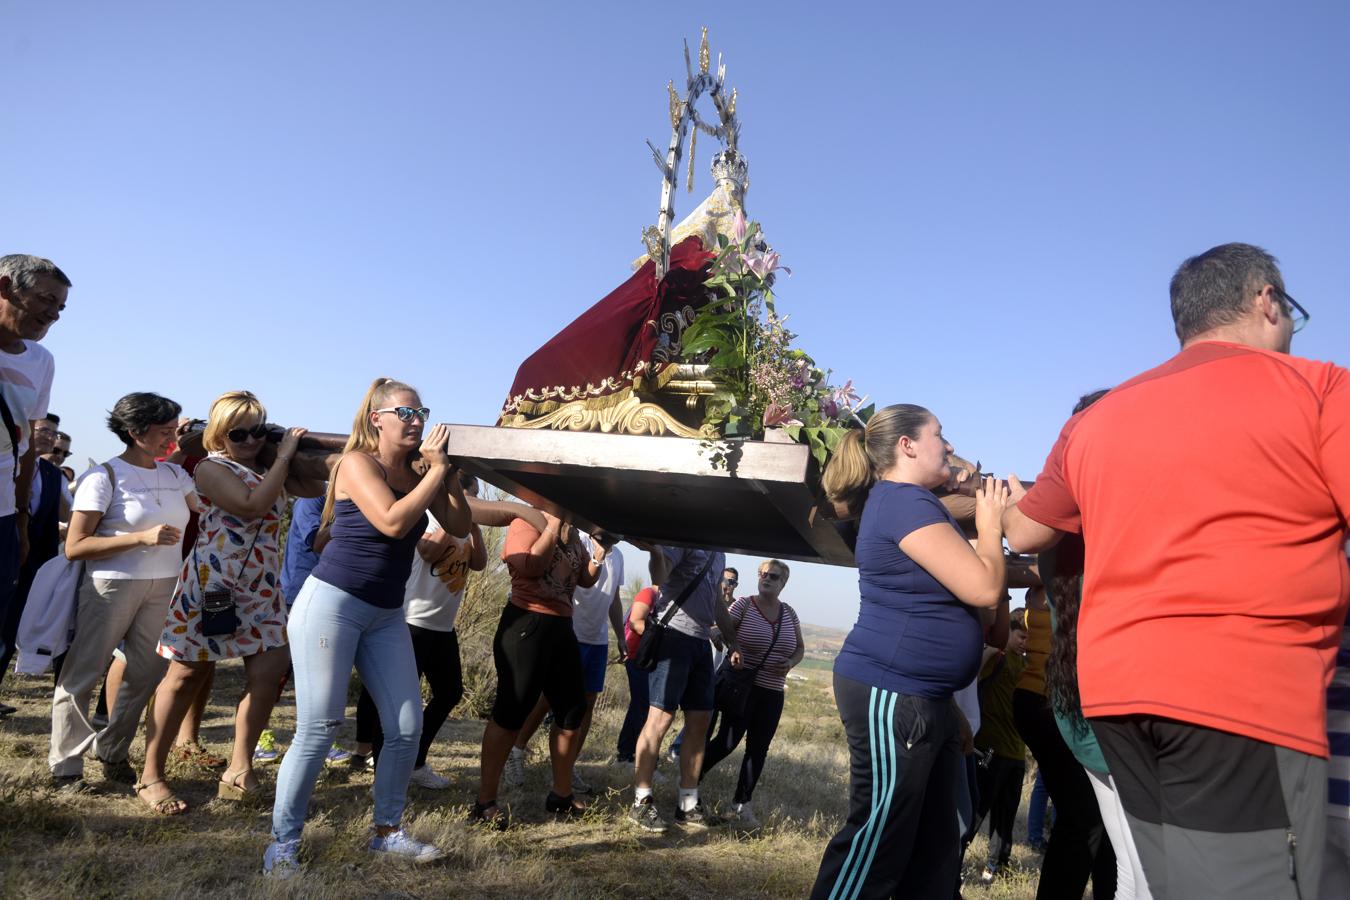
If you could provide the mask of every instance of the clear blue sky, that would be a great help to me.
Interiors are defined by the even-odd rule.
[[[1165,287],[1181,259],[1228,240],[1260,243],[1281,258],[1288,288],[1313,315],[1294,352],[1347,363],[1350,208],[1350,7],[1343,3],[586,4],[6,3],[0,33],[4,197],[0,251],[49,255],[75,280],[67,312],[46,341],[59,362],[53,399],[81,462],[117,452],[100,416],[128,390],[162,391],[198,415],[224,389],[253,388],[278,422],[345,431],[368,380],[384,373],[418,385],[438,420],[491,424],[522,358],[624,278],[659,204],[659,180],[643,140],[665,145],[669,135],[665,81],[682,77],[681,41],[706,24],[737,88],[752,182],[747,205],[795,273],[778,293],[805,350],[880,402],[921,402],[937,412],[958,449],[996,471],[1034,475],[1076,396],[1154,365],[1174,352]],[[847,628],[857,612],[856,578],[851,571],[797,565],[786,595],[808,621]],[[705,137],[695,197],[680,192],[677,210],[687,212],[709,186]]]

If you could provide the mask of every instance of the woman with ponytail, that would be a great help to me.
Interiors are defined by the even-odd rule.
[[[418,542],[425,531],[429,509],[450,535],[466,537],[470,524],[470,510],[446,453],[448,427],[439,423],[423,434],[429,412],[412,387],[383,377],[374,382],[359,407],[344,452],[331,477],[321,522],[331,533],[319,562],[302,588],[291,612],[290,627],[297,710],[297,732],[279,770],[273,819],[273,841],[264,855],[264,872],[286,878],[298,871],[298,850],[310,796],[344,716],[349,676],[354,664],[377,706],[385,739],[374,785],[374,831],[369,847],[372,852],[424,862],[444,856],[438,848],[411,838],[400,827],[422,725],[420,684],[410,634],[403,617],[404,591]]]
[[[960,834],[954,819],[963,758],[959,718],[952,694],[976,678],[984,640],[979,610],[996,608],[1006,585],[1000,516],[1010,500],[1007,487],[989,478],[977,493],[976,522],[979,537],[974,548],[932,490],[948,482],[950,448],[934,415],[922,407],[902,403],[879,410],[862,430],[848,433],[823,475],[829,500],[863,508],[855,552],[861,593],[860,614],[834,665],[834,690],[849,745],[851,780],[849,809],[845,825],[828,844],[812,895],[816,898],[950,898],[959,876]]]

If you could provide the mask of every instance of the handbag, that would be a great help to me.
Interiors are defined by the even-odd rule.
[[[753,668],[742,667],[738,669],[731,666],[729,654],[723,661],[716,674],[714,690],[714,707],[733,722],[743,721],[746,715],[750,694],[757,674],[767,662],[778,639],[783,619],[783,613],[780,607],[780,615],[774,625],[771,641],[759,665]],[[739,621],[738,628],[744,621],[748,608]]]
[[[241,624],[237,611],[238,601],[234,587],[225,583],[222,575],[221,580],[202,582],[201,635],[208,637],[230,636],[237,632]],[[246,569],[254,548],[263,528],[263,523],[260,518],[253,540],[243,558],[240,574]],[[195,544],[192,552],[194,568],[200,574]]]
[[[660,645],[667,626],[674,614],[688,598],[696,587],[702,582],[713,562],[713,554],[710,552],[704,566],[696,577],[689,582],[679,596],[675,598],[659,621],[649,619],[640,638],[634,662],[640,669],[650,672],[656,668]]]

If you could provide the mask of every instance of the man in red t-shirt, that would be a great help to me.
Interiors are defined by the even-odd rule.
[[[1047,550],[1066,532],[1082,533],[1086,546],[1084,593],[1078,624],[1079,679],[1083,708],[1102,744],[1154,897],[1316,897],[1324,839],[1326,783],[1325,695],[1350,597],[1350,579],[1341,550],[1350,513],[1350,373],[1340,367],[1289,356],[1292,335],[1308,316],[1285,291],[1275,259],[1256,246],[1228,243],[1184,262],[1171,281],[1171,305],[1182,349],[1174,358],[1122,384],[1066,424],[1033,488],[1005,516],[1005,533],[1014,551]]]

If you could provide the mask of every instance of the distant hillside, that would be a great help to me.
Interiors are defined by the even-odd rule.
[[[802,633],[806,648],[804,659],[801,665],[806,668],[828,669],[832,667],[833,661],[841,648],[847,634],[846,630],[802,623]]]

